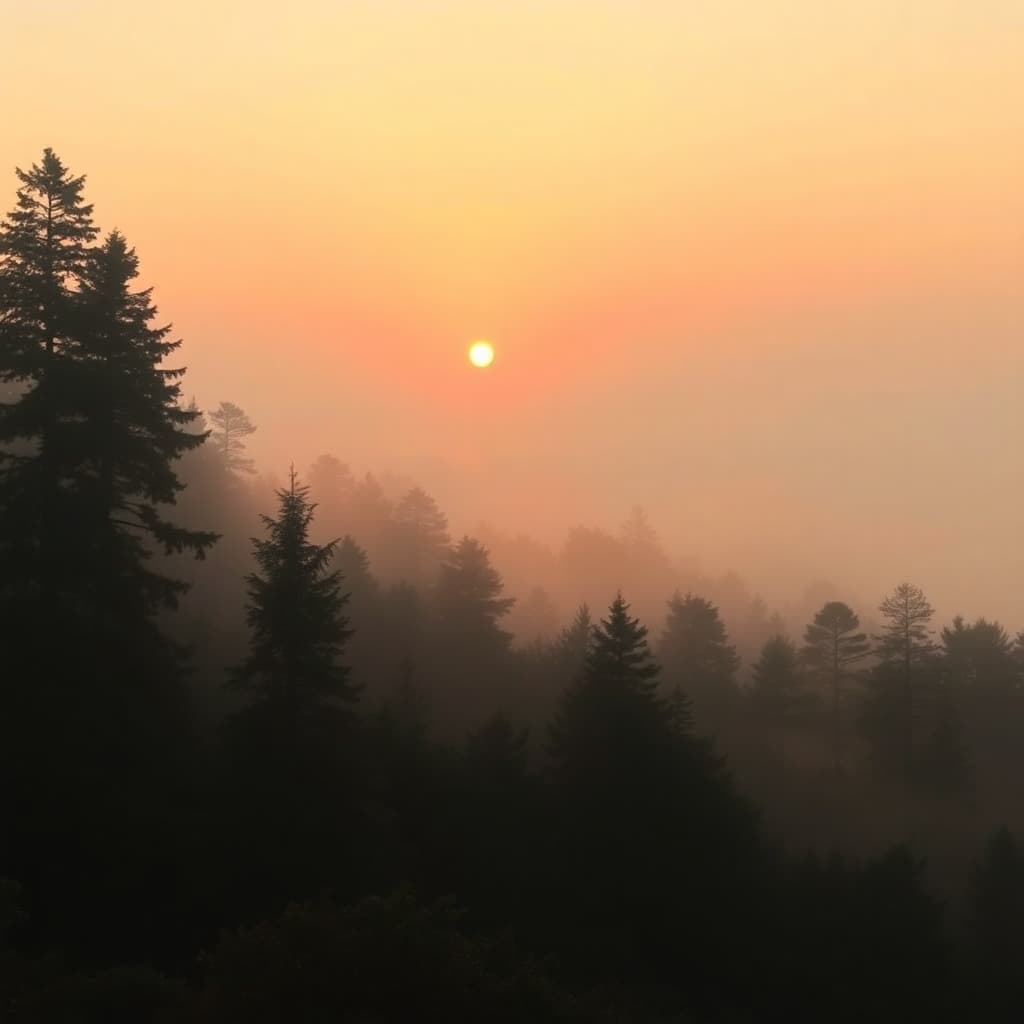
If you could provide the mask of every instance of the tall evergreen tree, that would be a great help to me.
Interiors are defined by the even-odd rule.
[[[880,662],[876,675],[883,686],[885,679],[899,680],[899,700],[892,705],[894,710],[898,709],[896,729],[898,735],[904,773],[908,778],[913,774],[914,755],[915,679],[922,669],[932,664],[936,647],[932,639],[929,625],[934,612],[920,587],[903,582],[879,606],[885,621],[882,633],[876,637],[876,653]]]
[[[668,603],[669,614],[659,647],[659,653],[667,678],[680,687],[692,703],[698,726],[703,729],[719,728],[727,717],[736,697],[735,675],[740,662],[735,649],[729,642],[724,624],[715,605],[703,598],[690,594],[682,596],[677,592]]]
[[[246,438],[256,432],[256,427],[242,408],[235,404],[227,401],[222,401],[218,407],[209,414],[213,427],[211,442],[229,470],[250,474],[256,473],[253,460],[246,455]]]
[[[396,557],[400,574],[408,582],[421,588],[433,585],[436,581],[440,567],[450,549],[451,542],[447,519],[433,498],[421,487],[414,487],[401,498],[394,510],[395,538],[398,549]]]
[[[753,710],[767,725],[779,726],[787,724],[808,704],[804,677],[798,652],[793,642],[783,635],[777,634],[768,640],[762,647],[759,658],[752,667],[752,684],[749,697]]]
[[[999,623],[981,618],[969,624],[960,616],[956,616],[951,625],[942,628],[940,636],[944,675],[955,690],[1005,697],[1017,691],[1021,683],[1021,670],[1014,656],[1014,646],[1006,631]]]
[[[573,680],[583,668],[591,647],[594,624],[588,605],[583,602],[577,609],[572,622],[561,630],[552,647],[552,652],[556,662],[567,680]]]
[[[71,407],[76,393],[76,362],[68,351],[78,281],[97,230],[92,221],[92,206],[83,199],[84,176],[73,176],[49,147],[40,162],[26,171],[18,169],[17,205],[0,226],[0,385],[7,385],[7,394],[0,408],[0,581],[9,594],[15,590],[18,603],[41,590],[47,603],[53,602],[57,578],[70,551],[60,543],[75,515],[67,506],[61,485],[68,446],[73,443],[77,423]]]
[[[357,694],[348,681],[348,669],[340,662],[349,634],[344,610],[349,596],[343,593],[340,573],[328,569],[336,544],[314,545],[307,534],[316,508],[308,499],[308,489],[299,485],[292,470],[289,487],[278,491],[279,508],[276,517],[262,517],[269,536],[253,541],[258,570],[248,577],[249,601],[246,611],[251,635],[249,655],[233,673],[232,684],[256,693],[265,705],[274,708],[294,733],[302,720],[353,701]]]
[[[78,332],[68,343],[68,352],[81,365],[76,405],[81,417],[77,443],[79,462],[73,469],[73,484],[80,511],[79,535],[88,558],[84,568],[99,607],[115,615],[120,626],[136,616],[151,617],[160,607],[172,607],[187,585],[146,568],[152,543],[168,553],[190,551],[201,557],[217,537],[213,532],[184,529],[166,519],[160,507],[172,504],[182,487],[174,464],[183,454],[200,446],[206,437],[189,429],[197,414],[180,406],[182,368],[164,368],[163,361],[180,347],[180,341],[169,340],[170,327],[150,324],[157,315],[149,289],[131,291],[139,270],[137,256],[116,231],[85,261],[78,303]]]
[[[355,484],[354,478],[350,468],[345,462],[331,454],[322,454],[316,458],[308,470],[307,479],[313,497],[317,503],[321,530],[334,531],[339,523],[346,522]]]
[[[828,680],[831,691],[831,750],[834,769],[838,772],[842,770],[842,689],[844,681],[848,679],[853,665],[867,657],[872,649],[865,633],[859,631],[860,622],[854,611],[843,602],[829,601],[821,608],[806,628],[804,636],[803,659],[811,669]]]
[[[736,796],[709,742],[696,739],[689,728],[685,703],[659,693],[660,668],[649,649],[646,627],[630,614],[629,604],[619,594],[593,635],[582,674],[567,688],[549,733],[554,795],[559,816],[557,862],[565,867],[556,901],[570,917],[568,944],[592,970],[609,968],[664,977],[681,970],[691,978],[701,973],[709,949],[730,941],[728,902],[741,891],[736,866],[750,855],[755,845],[750,811]]]
[[[457,637],[461,652],[473,660],[481,659],[492,660],[506,651],[512,636],[501,628],[500,621],[513,607],[516,598],[503,597],[503,582],[500,574],[492,567],[487,549],[474,538],[465,536],[455,547],[442,564],[437,590],[437,605],[444,631],[452,638]]]
[[[590,646],[585,656],[582,674],[565,692],[562,705],[551,729],[551,751],[562,772],[571,775],[592,775],[599,766],[608,766],[615,772],[622,766],[615,755],[622,744],[639,752],[648,746],[663,716],[665,706],[657,694],[657,678],[661,669],[654,661],[647,640],[648,629],[629,615],[629,607],[620,593],[610,607],[608,618],[592,629]]]

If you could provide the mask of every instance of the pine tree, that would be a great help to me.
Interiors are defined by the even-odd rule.
[[[132,292],[131,285],[138,275],[138,257],[116,231],[85,262],[77,308],[77,332],[66,348],[80,366],[76,406],[81,418],[77,443],[79,463],[70,470],[81,517],[79,535],[89,558],[83,569],[94,587],[99,606],[112,612],[120,625],[135,615],[150,617],[161,607],[172,607],[187,586],[144,567],[150,555],[147,540],[169,554],[190,551],[201,557],[217,538],[212,532],[183,529],[167,520],[159,508],[173,503],[182,486],[174,467],[175,460],[204,443],[205,435],[189,429],[197,414],[179,405],[183,369],[163,368],[163,361],[178,349],[180,342],[169,340],[170,326],[150,326],[157,314],[149,289]]]
[[[680,687],[692,703],[699,727],[714,729],[722,724],[733,705],[736,695],[735,675],[739,665],[739,659],[734,648],[730,643],[718,610],[711,602],[691,594],[683,596],[676,593],[668,603],[669,614],[659,647],[659,652],[667,677]]]
[[[348,516],[347,531],[362,545],[367,549],[379,578],[388,583],[396,582],[392,573],[388,572],[388,558],[392,553],[391,548],[394,528],[393,519],[394,508],[379,481],[370,472],[354,484],[348,506]]]
[[[444,632],[458,643],[462,653],[473,661],[492,660],[506,652],[512,636],[500,627],[500,621],[513,607],[516,598],[504,597],[502,576],[492,567],[487,549],[474,538],[466,536],[457,544],[441,566],[437,590],[437,604]]]
[[[307,534],[316,508],[308,499],[308,489],[298,485],[296,474],[292,470],[289,488],[277,491],[279,506],[277,517],[262,517],[269,537],[253,541],[258,570],[247,578],[249,597],[247,616],[251,635],[249,655],[231,676],[233,685],[256,693],[264,705],[277,710],[294,734],[303,718],[352,702],[357,694],[348,681],[348,670],[340,661],[349,635],[344,610],[349,596],[342,593],[340,573],[327,569],[337,544],[312,545]]]
[[[562,630],[552,646],[552,651],[556,664],[562,671],[566,679],[571,680],[582,670],[591,647],[594,624],[588,605],[583,603],[578,607],[572,622]]]
[[[250,474],[256,473],[253,460],[245,455],[246,447],[245,438],[256,432],[256,427],[242,408],[230,402],[224,401],[208,415],[214,426],[211,439],[211,443],[220,454],[226,466],[232,471]]]
[[[880,661],[878,678],[900,676],[899,722],[898,731],[900,738],[901,754],[905,774],[908,778],[913,774],[914,755],[915,677],[921,669],[931,664],[936,647],[931,638],[929,623],[934,613],[921,588],[908,583],[902,583],[879,606],[886,621],[882,634],[876,637],[876,652]]]
[[[967,624],[961,616],[956,616],[951,625],[942,629],[940,635],[943,659],[944,674],[953,689],[963,692],[983,693],[993,697],[1010,695],[1018,689],[1021,679],[1020,667],[1015,660],[1013,643],[1000,623],[981,618]]]
[[[558,862],[563,864],[558,903],[567,905],[569,943],[588,963],[615,964],[623,971],[679,971],[681,963],[695,964],[691,943],[714,944],[731,932],[723,903],[739,892],[732,869],[754,849],[750,810],[737,798],[709,743],[692,736],[686,702],[677,692],[667,700],[659,690],[660,669],[649,648],[646,630],[619,594],[594,632],[581,676],[566,689],[550,730],[553,794],[558,812]]]
[[[654,661],[647,640],[648,629],[629,615],[629,607],[620,593],[610,607],[608,617],[593,629],[581,676],[565,690],[561,706],[551,728],[551,753],[563,772],[573,776],[596,773],[600,766],[615,766],[624,746],[637,752],[659,745],[658,735],[665,716],[665,704],[657,694],[657,679],[661,669]]]
[[[759,658],[752,667],[753,684],[749,693],[749,698],[754,711],[766,723],[776,726],[787,724],[807,703],[803,676],[798,652],[793,642],[783,635],[777,634],[769,639],[762,647]]]
[[[802,655],[805,662],[811,669],[828,679],[831,690],[832,756],[834,769],[838,772],[842,770],[842,684],[849,676],[852,666],[869,655],[871,648],[866,635],[859,631],[859,619],[852,609],[843,602],[832,601],[826,603],[816,614],[813,621],[806,627]]]
[[[44,603],[51,605],[68,550],[59,540],[75,517],[61,488],[67,455],[77,424],[70,408],[77,392],[76,363],[67,350],[79,278],[97,230],[92,223],[92,207],[83,200],[84,176],[74,177],[48,147],[41,162],[24,171],[18,168],[17,205],[0,227],[0,385],[7,385],[7,394],[0,408],[0,582],[20,603],[29,595],[42,592]]]
[[[419,486],[408,491],[397,504],[394,514],[399,572],[406,581],[422,588],[432,585],[436,580],[440,566],[450,549],[451,541],[448,531],[447,519],[431,496]]]
[[[355,484],[352,473],[348,465],[334,455],[322,454],[315,459],[307,473],[308,485],[320,511],[319,518],[322,530],[326,521],[328,531],[332,529],[346,520]]]

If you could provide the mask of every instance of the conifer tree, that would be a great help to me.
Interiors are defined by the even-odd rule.
[[[79,278],[97,230],[92,221],[92,208],[83,198],[84,177],[73,176],[49,147],[40,162],[26,171],[18,169],[17,205],[0,226],[0,384],[7,387],[0,409],[0,579],[9,593],[16,590],[21,597],[42,591],[46,601],[51,601],[67,550],[58,541],[75,515],[66,505],[61,483],[67,446],[72,443],[76,420],[69,406],[77,394],[76,363],[67,350]]]
[[[222,401],[218,407],[209,414],[213,427],[211,442],[229,470],[250,474],[256,473],[253,460],[245,455],[246,447],[245,438],[256,432],[256,427],[242,408],[228,401]]]
[[[749,695],[754,712],[767,723],[777,726],[787,723],[806,705],[806,695],[798,652],[792,641],[784,635],[776,634],[763,645],[758,659],[752,667],[753,682]]]
[[[1021,678],[1020,668],[1014,656],[1013,643],[1000,623],[981,618],[972,623],[966,623],[962,616],[956,616],[951,625],[943,628],[940,634],[944,675],[950,685],[962,693],[984,694],[989,697],[1007,697],[1018,689]]]
[[[668,679],[680,687],[692,703],[698,726],[703,729],[719,727],[728,715],[736,696],[735,674],[739,665],[739,658],[735,649],[729,642],[725,627],[714,604],[696,595],[676,593],[668,603],[669,613],[658,650]]]
[[[316,458],[308,470],[307,477],[312,496],[316,501],[320,512],[321,530],[326,520],[326,527],[329,531],[345,519],[350,504],[355,483],[350,467],[336,456],[329,454],[322,454]]]
[[[551,729],[551,752],[563,771],[575,776],[592,774],[601,766],[622,766],[616,756],[623,744],[638,751],[660,745],[656,737],[664,718],[665,706],[657,694],[657,680],[660,669],[653,659],[647,640],[647,628],[629,614],[629,606],[619,593],[610,607],[608,617],[593,629],[581,676],[565,692],[562,703]]]
[[[923,668],[932,664],[936,646],[932,640],[929,624],[934,612],[920,587],[903,582],[879,606],[885,621],[882,634],[876,637],[876,653],[880,662],[876,675],[883,686],[885,677],[891,680],[899,679],[899,701],[893,704],[893,710],[898,709],[898,724],[895,730],[898,734],[904,771],[908,778],[912,775],[914,759],[915,678]]]
[[[433,584],[436,580],[440,566],[450,549],[451,540],[448,531],[447,519],[431,496],[420,487],[414,487],[405,494],[398,503],[394,513],[399,571],[406,581],[422,588]]]
[[[842,768],[842,685],[850,674],[852,666],[869,655],[871,650],[870,644],[865,634],[859,631],[859,618],[849,606],[840,601],[829,601],[819,610],[805,631],[802,657],[810,668],[827,679],[831,688],[832,758],[834,768],[838,773]]]
[[[560,632],[553,645],[552,652],[556,663],[563,672],[566,679],[574,679],[582,669],[591,646],[594,623],[587,603],[582,603],[577,609],[573,621]]]
[[[357,694],[348,681],[348,669],[340,662],[349,634],[344,610],[349,596],[342,592],[340,573],[328,569],[336,544],[314,545],[307,534],[316,508],[308,499],[308,489],[299,485],[293,470],[288,488],[277,491],[279,506],[277,516],[262,516],[268,536],[253,541],[258,570],[247,578],[249,597],[247,616],[251,635],[249,655],[232,675],[233,685],[256,693],[264,705],[281,714],[291,730],[296,730],[301,718],[352,702]]]
[[[462,652],[474,660],[495,658],[506,651],[512,636],[500,627],[500,621],[512,608],[516,598],[504,597],[502,576],[492,567],[487,549],[474,538],[465,536],[454,548],[442,564],[437,589],[437,602],[444,632],[452,637],[458,636]]]
[[[185,370],[161,365],[181,344],[168,338],[170,326],[151,326],[157,312],[151,301],[151,289],[131,291],[138,272],[138,259],[121,234],[114,232],[85,260],[77,311],[77,333],[67,344],[68,354],[80,364],[78,392],[75,403],[81,418],[77,438],[78,465],[69,466],[80,514],[79,535],[91,561],[84,566],[102,607],[117,612],[123,622],[137,613],[149,617],[162,607],[171,607],[187,586],[144,567],[150,555],[147,541],[168,553],[189,551],[201,557],[217,537],[212,532],[183,529],[166,519],[160,507],[172,504],[182,487],[173,464],[185,453],[202,445],[206,435],[189,429],[198,414],[180,405],[181,378]]]
[[[549,733],[555,798],[559,813],[559,859],[565,864],[559,899],[570,906],[572,942],[592,962],[616,962],[623,970],[648,970],[655,959],[677,971],[699,959],[681,952],[692,942],[717,943],[716,928],[729,932],[724,903],[710,891],[739,893],[732,873],[739,860],[750,855],[754,837],[749,809],[738,799],[709,743],[694,737],[689,724],[689,709],[678,691],[667,700],[659,691],[660,668],[649,649],[646,628],[633,615],[620,593],[595,629],[581,676],[566,689]],[[637,937],[628,945],[619,941],[624,932]]]

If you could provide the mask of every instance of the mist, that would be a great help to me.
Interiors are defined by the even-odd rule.
[[[1006,119],[1024,100],[1020,5],[747,3],[485,2],[216,3],[27,5],[1,2],[0,145],[0,1019],[20,1022],[595,1022],[1017,1020],[1024,991],[1024,560],[1019,523],[1024,486],[1013,443],[1024,429],[1023,146]]]

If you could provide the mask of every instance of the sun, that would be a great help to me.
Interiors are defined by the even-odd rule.
[[[477,368],[485,368],[491,365],[495,355],[493,346],[490,342],[483,340],[478,340],[469,347],[468,354],[469,361]]]

